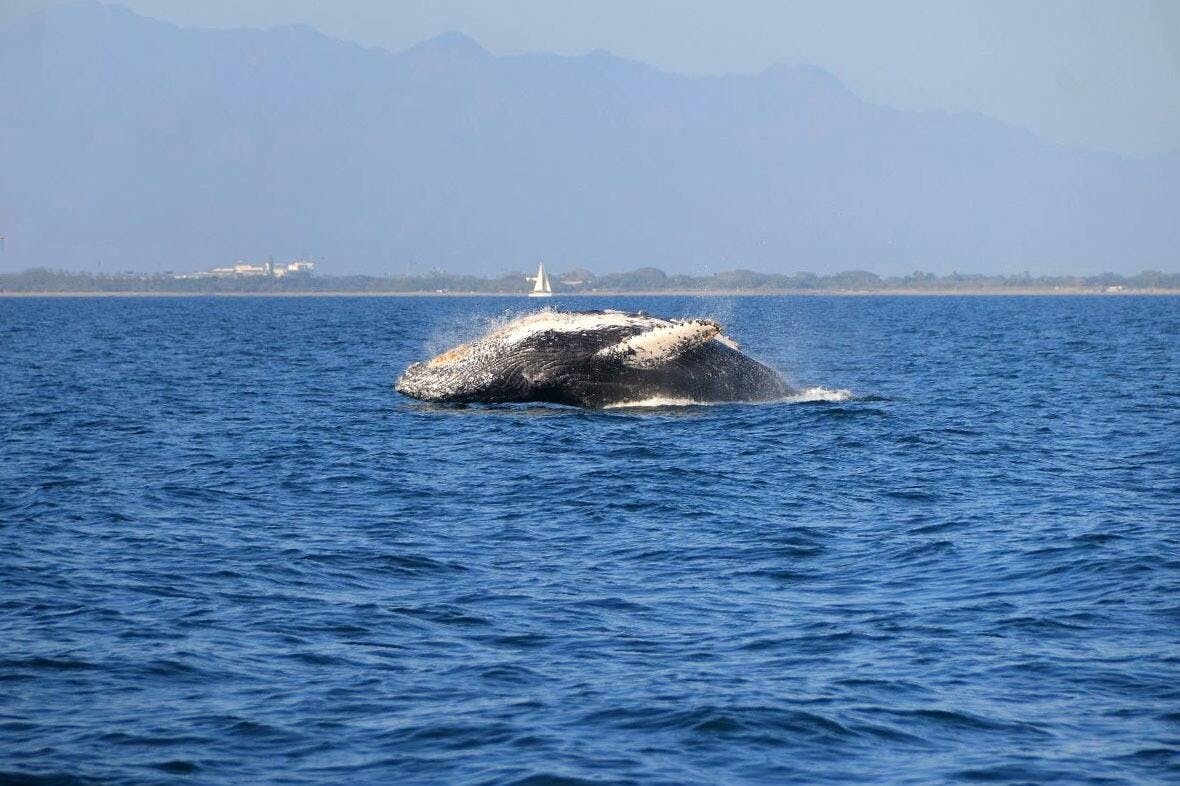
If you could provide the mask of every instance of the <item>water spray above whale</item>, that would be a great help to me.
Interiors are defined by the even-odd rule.
[[[471,343],[460,345],[430,360],[410,365],[396,382],[395,389],[404,395],[432,402],[475,403],[545,402],[595,408],[659,399],[705,403],[769,401],[788,397],[792,392],[775,371],[745,355],[718,323],[707,319],[663,319],[645,314],[609,310],[590,312],[542,311],[519,319]]]

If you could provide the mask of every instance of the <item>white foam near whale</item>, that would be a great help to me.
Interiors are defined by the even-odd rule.
[[[790,403],[841,402],[855,399],[855,394],[849,389],[831,389],[820,386],[802,389],[795,394],[783,399],[749,403],[749,405]],[[647,399],[615,403],[606,405],[605,409],[631,409],[712,406],[720,405],[727,402],[705,402],[682,398],[653,397]]]
[[[856,397],[850,389],[831,389],[820,386],[816,386],[800,390],[785,400],[790,403],[831,402],[844,402]]]

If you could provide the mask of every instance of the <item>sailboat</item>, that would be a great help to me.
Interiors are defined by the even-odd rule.
[[[531,297],[550,297],[552,294],[550,283],[542,262],[539,266],[536,277],[526,277],[526,280],[534,282],[533,289],[527,294]]]

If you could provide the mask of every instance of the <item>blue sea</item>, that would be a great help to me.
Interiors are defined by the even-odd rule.
[[[564,309],[616,308],[719,319],[751,355],[778,369],[801,394],[775,404],[581,410],[543,405],[438,407],[400,397],[391,386],[404,367],[538,306],[523,298],[0,298],[0,784],[69,784],[1149,784],[1180,783],[1180,297],[776,297],[553,298]]]

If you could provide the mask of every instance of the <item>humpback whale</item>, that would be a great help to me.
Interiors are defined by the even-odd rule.
[[[593,408],[657,399],[675,399],[704,403],[767,401],[789,396],[791,391],[775,371],[745,355],[718,323],[707,319],[663,319],[646,314],[615,311],[567,312],[546,310],[520,318],[473,342],[457,346],[428,361],[411,364],[396,381],[394,389],[407,396],[432,402],[477,403],[546,402]]]

